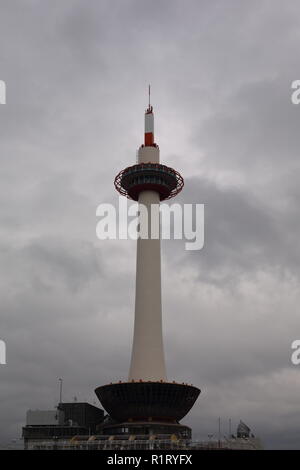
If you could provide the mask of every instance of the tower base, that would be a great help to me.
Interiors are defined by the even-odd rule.
[[[121,382],[98,387],[95,392],[100,402],[111,418],[119,422],[142,421],[153,421],[177,423],[188,413],[194,404],[200,392],[198,388],[191,385],[185,384],[162,382],[145,382],[141,381],[137,382]]]

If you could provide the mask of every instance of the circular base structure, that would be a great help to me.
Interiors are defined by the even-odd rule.
[[[176,423],[182,419],[190,410],[194,404],[200,393],[199,389],[191,385],[161,382],[128,382],[105,385],[98,387],[95,392],[102,405],[109,415],[118,422],[147,421],[151,420],[155,421]]]

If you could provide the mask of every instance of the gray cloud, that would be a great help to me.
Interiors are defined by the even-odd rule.
[[[146,86],[151,81],[155,115],[156,139],[160,146],[162,161],[180,170],[187,181],[179,202],[205,203],[205,248],[198,252],[185,252],[183,242],[163,242],[163,285],[165,342],[169,377],[200,385],[203,394],[185,422],[192,424],[195,438],[206,438],[208,433],[216,432],[218,415],[222,417],[224,433],[227,419],[244,419],[270,448],[299,448],[298,404],[299,372],[290,362],[290,344],[298,336],[299,274],[299,179],[298,175],[299,109],[290,102],[290,83],[298,77],[298,37],[300,9],[296,2],[254,1],[246,5],[238,1],[163,1],[157,7],[143,0],[95,1],[70,0],[58,1],[14,0],[3,5],[0,20],[1,65],[0,76],[7,83],[7,105],[0,107],[1,142],[0,277],[0,337],[7,342],[8,364],[1,367],[0,443],[19,436],[27,408],[55,407],[58,397],[57,377],[64,376],[64,397],[96,400],[92,390],[98,385],[128,376],[134,305],[135,243],[130,241],[97,241],[95,209],[100,202],[118,202],[112,181],[117,171],[135,161],[135,151],[142,141]]]

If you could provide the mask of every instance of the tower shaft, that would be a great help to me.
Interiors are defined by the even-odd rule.
[[[152,238],[145,239],[139,238],[137,242],[136,277],[135,315],[134,326],[134,334],[130,369],[129,376],[129,380],[150,380],[155,381],[166,380],[166,372],[163,346],[162,327],[161,279],[161,260],[160,237],[156,239]],[[142,191],[139,195],[139,204],[143,204],[148,213],[148,221],[141,220],[141,224],[146,221],[149,231],[154,226],[159,227],[159,204],[160,200],[159,193],[155,191],[148,190]]]

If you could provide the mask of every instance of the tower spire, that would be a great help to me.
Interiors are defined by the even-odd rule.
[[[151,92],[150,83],[148,86],[148,93],[149,99],[148,108],[146,109],[145,116],[145,127],[144,144],[146,147],[153,146],[157,146],[154,142],[154,121],[153,108],[151,104],[150,97],[151,99]]]
[[[148,88],[148,107],[146,111],[146,114],[149,114],[153,112],[153,106],[151,104],[151,86],[149,83]]]

